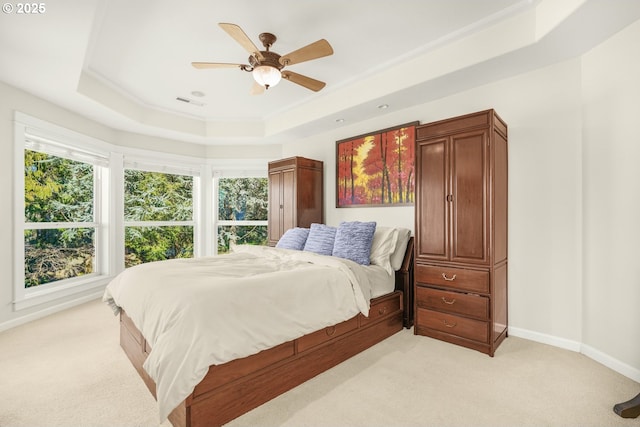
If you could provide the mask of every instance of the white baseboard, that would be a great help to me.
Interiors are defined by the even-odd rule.
[[[579,342],[561,338],[554,336],[519,328],[509,327],[509,335],[545,344],[580,353],[605,366],[637,382],[640,382],[640,370],[622,362],[599,350]]]
[[[576,352],[580,352],[582,344],[579,342],[557,337],[550,335],[528,330],[509,326],[508,331],[509,335],[518,337],[541,343],[546,344]]]
[[[53,305],[41,310],[28,314],[0,323],[0,332],[10,329],[15,327],[47,316],[55,313],[102,297],[104,293],[104,289],[101,289],[96,292],[77,298],[71,300],[67,300],[59,304]]]
[[[582,345],[581,353],[607,367],[635,381],[640,383],[640,370],[618,360],[601,351],[587,345]]]

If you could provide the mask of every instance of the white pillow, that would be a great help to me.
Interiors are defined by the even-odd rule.
[[[406,228],[396,228],[397,232],[397,236],[395,248],[393,252],[390,257],[391,268],[395,271],[399,270],[402,266],[408,242],[410,238],[411,234],[411,230]]]
[[[393,274],[394,270],[392,266],[391,257],[395,250],[397,243],[398,233],[398,229],[391,227],[377,226],[373,237],[370,255],[370,264],[383,267],[389,274]]]

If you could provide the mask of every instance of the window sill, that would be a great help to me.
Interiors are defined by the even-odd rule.
[[[13,303],[13,307],[14,311],[18,311],[60,299],[79,295],[94,290],[105,287],[112,277],[104,275],[93,275],[90,277],[72,280],[67,283],[51,287],[40,289],[26,290],[25,294],[20,298],[16,299]]]

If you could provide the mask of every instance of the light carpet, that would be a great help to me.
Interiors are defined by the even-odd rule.
[[[605,367],[581,354],[514,337],[507,338],[493,358],[478,352],[424,337],[414,336],[412,329],[403,331],[332,369],[229,423],[229,427],[254,426],[399,426],[638,426],[638,419],[623,419],[612,412],[613,405],[635,396],[640,390],[640,384]],[[109,308],[99,301],[94,301],[0,333],[0,427],[40,426],[170,426],[169,422],[159,423],[155,401],[119,346],[119,324]]]

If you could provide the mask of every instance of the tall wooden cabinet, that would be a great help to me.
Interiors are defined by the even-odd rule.
[[[489,110],[418,126],[416,132],[415,267],[415,334],[428,336],[474,349],[492,355],[507,335],[507,217],[507,126],[493,110]]]
[[[308,228],[312,222],[323,223],[323,162],[302,157],[292,157],[270,162],[268,166],[269,191],[268,212],[268,244],[272,246],[276,244],[285,231],[294,227],[303,227]]]

